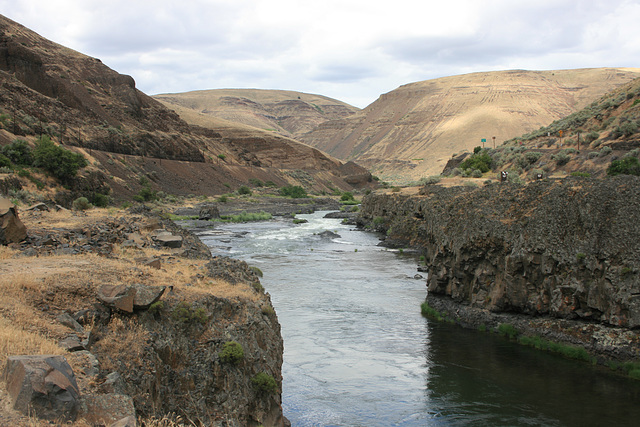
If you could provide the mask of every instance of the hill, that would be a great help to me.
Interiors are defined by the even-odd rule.
[[[242,131],[234,133],[231,124],[218,132],[189,124],[159,102],[136,89],[134,79],[110,69],[98,59],[89,57],[46,39],[6,17],[0,16],[0,145],[5,146],[20,138],[32,146],[43,136],[84,156],[90,161],[81,178],[92,175],[93,186],[109,187],[115,199],[129,199],[143,188],[141,182],[147,182],[154,190],[179,195],[194,194],[213,195],[225,193],[247,184],[250,180],[271,181],[277,186],[302,185],[309,191],[330,192],[336,189],[351,190],[354,184],[367,185],[369,173],[353,164],[348,165],[313,148],[273,133],[251,134]],[[89,184],[85,183],[65,183],[75,193],[66,199],[77,196]],[[40,182],[47,183],[41,176]]]
[[[210,118],[214,123],[219,119],[250,126],[269,132],[275,132],[288,137],[296,137],[312,130],[323,122],[345,118],[355,114],[359,109],[340,101],[323,96],[292,91],[278,90],[243,89],[214,89],[172,94],[155,95],[154,98],[176,111],[189,122],[207,127]],[[194,116],[193,112],[200,113]]]
[[[604,94],[640,76],[640,69],[603,68],[553,71],[531,71],[519,70],[477,73],[442,78],[408,84],[381,96],[372,104],[350,117],[326,122],[301,137],[303,141],[341,159],[354,160],[385,180],[396,182],[404,182],[440,172],[453,154],[482,144],[481,139],[486,139],[486,146],[499,145],[504,141],[532,131],[583,108]]]

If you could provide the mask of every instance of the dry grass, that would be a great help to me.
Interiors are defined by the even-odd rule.
[[[103,284],[126,285],[137,283],[152,286],[172,286],[172,292],[163,296],[164,300],[193,301],[207,295],[242,301],[259,301],[261,297],[249,284],[232,285],[206,276],[206,260],[193,260],[176,257],[170,249],[158,249],[146,247],[139,250],[127,249],[115,244],[112,256],[106,257],[93,254],[40,256],[36,257],[21,256],[20,252],[6,247],[0,247],[0,355],[1,364],[9,355],[30,354],[66,354],[57,343],[73,331],[58,322],[55,317],[68,310],[73,312],[90,307],[96,302],[96,289]],[[121,363],[130,364],[123,369],[131,369],[144,355],[145,347],[150,333],[138,324],[135,317],[131,318],[115,315],[107,326],[108,330],[95,345],[96,352],[101,354],[101,368],[109,370],[122,369]],[[120,212],[94,208],[85,215],[67,211],[57,212],[25,212],[24,216],[30,230],[38,231],[44,228],[76,229],[92,224],[99,224]],[[5,408],[0,410],[3,420],[11,420],[11,425],[24,425],[37,427],[50,424],[33,418],[25,417]],[[195,424],[176,418],[144,420],[145,425],[160,427],[189,426]],[[144,266],[135,260],[142,257],[147,258],[155,257],[161,259],[161,269]],[[77,421],[73,425],[83,427],[89,425],[82,421]],[[7,401],[3,394],[0,401]],[[145,237],[147,232],[140,232]]]

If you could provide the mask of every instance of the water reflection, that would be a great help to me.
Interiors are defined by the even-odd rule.
[[[426,387],[427,410],[431,413],[433,425],[462,426],[493,426],[497,425],[524,426],[544,426],[635,425],[640,416],[640,408],[635,402],[640,402],[640,387],[636,382],[616,377],[587,365],[518,345],[493,334],[467,330],[447,324],[429,322],[427,327],[430,339],[424,351],[429,365]]]

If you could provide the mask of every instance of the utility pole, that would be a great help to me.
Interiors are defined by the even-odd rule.
[[[495,150],[496,146],[495,144],[496,138],[495,136],[494,136],[492,137],[493,143],[493,147]]]

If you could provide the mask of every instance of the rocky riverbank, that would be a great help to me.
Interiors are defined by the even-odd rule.
[[[223,257],[212,257],[207,247],[193,235],[143,208],[125,211],[93,209],[85,212],[42,210],[19,211],[19,216],[27,228],[27,240],[0,247],[0,286],[4,297],[0,305],[0,347],[3,364],[12,357],[3,377],[8,386],[0,394],[4,409],[0,413],[0,425],[39,425],[33,415],[49,421],[68,420],[80,425],[110,425],[117,422],[143,422],[147,425],[167,425],[169,421],[217,426],[286,425],[281,406],[283,344],[277,316],[255,273],[243,262]],[[45,385],[53,378],[64,378],[45,396],[18,392],[15,385],[24,382],[11,376],[22,371],[46,373]],[[41,361],[13,356],[51,354]],[[53,366],[42,371],[41,366]]]
[[[387,233],[387,244],[398,247],[414,247],[422,251],[428,273],[428,302],[461,324],[473,327],[503,323],[498,316],[515,314],[526,323],[537,323],[537,335],[547,335],[546,331],[558,330],[553,339],[585,346],[595,354],[624,360],[640,359],[638,332],[640,325],[640,227],[637,222],[640,203],[640,178],[627,176],[603,180],[576,178],[537,181],[525,186],[497,184],[477,188],[426,186],[415,197],[393,194],[373,194],[365,197],[358,222],[360,226],[374,228]]]

